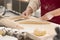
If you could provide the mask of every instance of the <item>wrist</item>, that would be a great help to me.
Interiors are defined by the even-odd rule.
[[[55,16],[50,13],[47,13],[46,16],[48,19],[49,20],[50,20]]]
[[[29,5],[26,10],[30,13],[33,13],[33,10]]]

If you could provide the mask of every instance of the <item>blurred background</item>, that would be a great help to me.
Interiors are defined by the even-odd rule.
[[[20,13],[24,12],[24,11],[27,7],[28,5],[30,0],[0,0],[0,6],[4,6],[5,8],[9,10],[13,10]],[[35,12],[34,13],[33,15],[37,16],[35,17],[40,17],[40,10],[39,10]]]
[[[0,0],[0,5],[4,6],[8,9],[10,10],[14,10],[21,13],[25,10],[29,2],[29,0]]]

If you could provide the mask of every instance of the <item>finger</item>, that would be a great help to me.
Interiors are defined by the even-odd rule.
[[[26,18],[27,18],[26,13],[24,11],[21,16],[21,17]]]

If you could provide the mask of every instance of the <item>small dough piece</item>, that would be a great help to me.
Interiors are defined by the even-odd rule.
[[[0,35],[3,35],[4,33],[4,31],[0,30]]]
[[[34,35],[39,36],[44,36],[46,33],[46,31],[40,31],[36,29],[34,32]]]

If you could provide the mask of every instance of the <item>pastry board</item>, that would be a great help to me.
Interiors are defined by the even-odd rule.
[[[16,17],[13,17],[13,18],[5,18],[5,19],[3,19],[1,21],[2,24],[4,24],[5,26],[7,26],[7,27],[11,27],[11,28],[23,29],[23,31],[27,32],[28,35],[31,38],[35,40],[36,39],[36,40],[47,40],[48,38],[52,38],[55,35],[57,34],[55,33],[55,28],[57,25],[54,24],[50,22],[48,22],[34,17],[31,17],[26,19],[22,18],[23,20],[20,20],[20,17],[18,16],[17,19],[16,19]],[[37,36],[33,34],[33,33],[35,29],[38,29],[38,28],[46,30],[47,34],[45,36],[42,36],[40,37],[40,36]],[[16,20],[18,20],[17,22]],[[19,20],[18,19],[19,19]],[[20,21],[19,20],[20,20]]]

